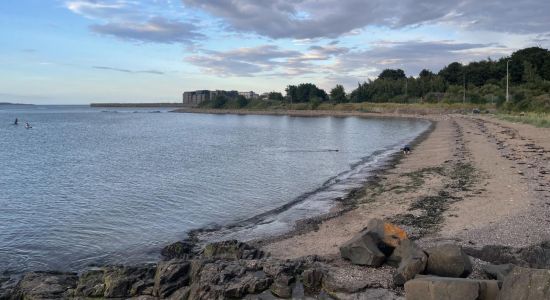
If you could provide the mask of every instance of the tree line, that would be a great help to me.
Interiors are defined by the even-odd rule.
[[[358,83],[357,87],[348,94],[342,85],[336,85],[329,93],[311,83],[304,83],[297,85],[289,85],[285,90],[285,95],[277,92],[272,92],[267,95],[266,100],[282,103],[310,103],[313,108],[326,101],[334,104],[352,102],[377,102],[415,103],[422,102],[434,103],[441,102],[445,103],[464,102],[480,104],[493,103],[502,108],[510,110],[526,110],[550,112],[550,51],[539,47],[531,47],[514,52],[511,56],[501,58],[497,60],[488,59],[464,64],[457,62],[452,62],[436,73],[424,68],[417,76],[407,76],[402,69],[387,69],[382,71],[376,79]],[[507,67],[509,72],[510,101],[506,102]],[[246,106],[248,102],[240,99],[238,105]],[[220,99],[216,106],[223,107]]]

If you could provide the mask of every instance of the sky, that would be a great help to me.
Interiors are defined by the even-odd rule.
[[[376,77],[384,68],[401,68],[410,76],[416,76],[424,67],[436,72],[453,61],[464,63],[488,58],[497,59],[522,48],[533,46],[550,48],[550,1],[541,0],[242,0],[0,0],[0,101],[41,104],[86,104],[92,102],[179,102],[184,90],[217,89],[263,92],[275,91],[284,92],[286,85],[310,82],[328,90],[340,83],[350,92],[360,82]]]

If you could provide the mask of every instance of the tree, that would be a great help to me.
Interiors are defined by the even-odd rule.
[[[270,92],[269,94],[268,92],[267,98],[268,100],[283,101],[284,99],[283,95],[281,93],[277,92]]]
[[[429,70],[425,69],[423,69],[419,74],[419,78],[422,79],[429,79],[436,75],[435,74]]]
[[[438,75],[443,77],[445,81],[452,85],[461,84],[463,83],[463,65],[457,62],[453,62],[439,71]]]
[[[330,100],[336,103],[343,103],[348,102],[344,87],[341,85],[336,85],[336,87],[331,90],[330,95]]]
[[[378,77],[378,79],[388,79],[395,80],[407,78],[403,70],[399,69],[386,69],[382,71]]]
[[[213,99],[212,104],[212,108],[221,108],[227,103],[228,99],[223,95],[218,95]]]
[[[237,98],[237,102],[239,107],[241,108],[247,106],[249,104],[249,100],[244,97],[245,96],[239,95]]]

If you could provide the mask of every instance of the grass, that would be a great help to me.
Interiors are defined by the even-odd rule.
[[[520,115],[512,114],[501,114],[497,115],[498,118],[504,120],[508,121],[528,124],[543,128],[550,128],[550,114],[546,113],[537,113],[533,112],[531,113],[524,113]]]

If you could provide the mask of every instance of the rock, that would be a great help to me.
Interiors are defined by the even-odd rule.
[[[274,283],[272,284],[270,289],[273,294],[274,295],[281,298],[290,298],[292,295],[292,289],[291,285],[294,280],[294,277],[284,274],[280,274],[280,275],[276,277]]]
[[[323,277],[325,272],[321,269],[319,268],[315,268],[313,269],[309,269],[305,270],[302,274],[302,282],[307,293],[312,294],[319,290],[321,288],[322,282]]]
[[[533,245],[523,248],[514,248],[505,246],[493,245],[487,245],[480,249],[472,248],[466,248],[465,252],[469,255],[494,264],[512,264],[525,267],[543,269],[550,269],[550,241],[546,241],[539,244]]]
[[[293,275],[296,271],[298,264],[294,261],[291,260],[287,261],[282,261],[274,259],[270,259],[263,263],[263,271],[268,275],[274,278],[281,274]]]
[[[519,267],[515,267],[505,278],[499,298],[499,300],[545,300],[550,299],[550,270],[546,269],[531,269]]]
[[[403,285],[409,280],[413,279],[417,274],[422,273],[425,269],[427,264],[428,258],[424,251],[417,246],[414,242],[408,239],[406,239],[401,241],[400,245],[395,249],[390,258],[389,261],[394,262],[399,262],[398,268],[394,277],[394,283],[399,286]]]
[[[185,300],[189,299],[190,291],[190,287],[186,287],[183,287],[173,293],[166,299],[173,300]],[[156,297],[155,299],[157,299]]]
[[[148,288],[153,287],[154,283],[154,277],[156,269],[154,265],[145,265],[141,266],[114,266],[106,267],[104,276],[105,288],[104,297],[109,298],[120,298],[137,296],[142,294]]]
[[[434,277],[423,277],[405,282],[405,294],[407,300],[496,300],[499,292],[498,281],[486,280],[478,280],[458,278]]]
[[[161,254],[164,258],[169,260],[172,259],[191,259],[194,255],[193,251],[195,244],[189,241],[179,241],[169,245],[165,247],[161,250]]]
[[[401,228],[391,223],[378,219],[374,218],[369,221],[366,228],[366,231],[373,233],[384,245],[393,249],[399,246],[399,242],[407,238],[406,232]]]
[[[74,273],[50,272],[31,272],[24,275],[22,279],[19,283],[16,289],[18,294],[20,295],[22,299],[62,299],[71,297],[71,290],[75,288],[79,277]]]
[[[104,272],[103,268],[98,270],[90,270],[85,272],[80,276],[77,287],[75,292],[77,296],[92,297],[103,297],[105,289],[104,278]]]
[[[501,284],[503,282],[505,277],[511,272],[514,267],[514,265],[508,264],[498,265],[488,264],[482,266],[482,269],[490,278],[498,280]]]
[[[154,279],[153,295],[158,297],[165,298],[172,294],[175,291],[189,284],[190,278],[191,264],[189,261],[179,260],[172,260],[170,261],[160,262],[157,267]]]
[[[333,295],[336,299],[343,300],[404,300],[405,298],[397,295],[394,291],[386,289],[376,288],[374,289],[367,289],[363,291],[356,293],[351,294],[341,293],[336,293]],[[325,298],[320,298],[323,299]]]
[[[245,243],[240,242],[236,240],[228,240],[230,241],[225,241],[208,244],[205,248],[202,254],[204,258],[229,259],[262,259],[266,254],[262,251]]]
[[[464,252],[460,246],[452,244],[446,244],[444,245],[438,246],[427,249],[426,252],[428,255],[428,260],[426,268],[426,273],[439,276],[448,277],[467,277],[472,271],[472,265],[469,257]]]
[[[257,294],[262,292],[268,289],[273,282],[271,278],[266,277],[264,272],[259,272],[256,274],[248,274],[248,275],[229,285],[225,290],[224,295],[230,298],[241,298],[248,294]]]
[[[378,241],[376,237],[375,238],[371,232],[361,232],[340,247],[340,253],[343,258],[350,260],[353,264],[377,267],[384,263],[386,256],[379,249],[377,245]]]
[[[14,292],[16,289],[17,285],[19,281],[20,280],[15,277],[5,276],[0,275],[0,300],[7,300],[11,299],[15,297]]]

